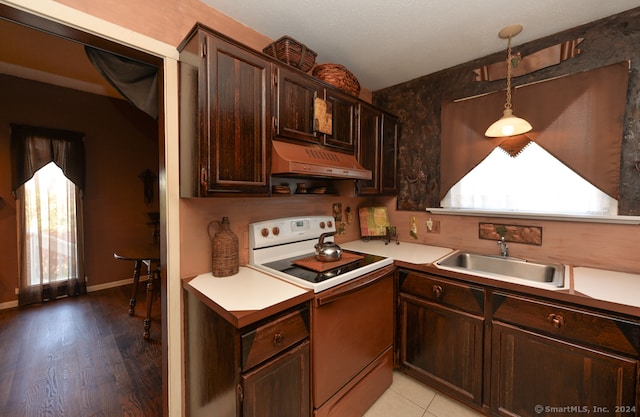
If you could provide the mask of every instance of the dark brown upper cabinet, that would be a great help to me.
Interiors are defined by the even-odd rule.
[[[397,149],[399,133],[399,126],[397,118],[365,103],[360,103],[358,110],[358,133],[357,137],[358,149],[357,156],[360,163],[366,168],[372,170],[372,180],[357,180],[357,195],[394,195],[397,191]]]
[[[274,79],[276,83],[276,111],[274,120],[276,136],[283,138],[310,143],[321,144],[322,140],[320,134],[314,130],[314,103],[316,98],[324,96],[324,90],[321,84],[300,72],[283,66],[276,69],[277,75]]]
[[[380,174],[379,170],[380,164],[380,153],[382,118],[382,111],[372,106],[362,103],[358,106],[358,148],[357,157],[359,162],[363,167],[372,171],[372,178],[369,180],[358,180],[356,184],[358,195],[377,195],[380,191]]]
[[[272,63],[261,54],[233,43],[228,39],[201,26],[197,26],[180,47],[180,89],[181,195],[186,196],[208,196],[244,193],[257,193],[268,194],[270,186],[270,140],[272,133],[271,122],[271,85]]]
[[[355,153],[356,136],[357,132],[356,125],[356,113],[358,105],[357,99],[350,95],[337,91],[325,89],[325,100],[331,109],[332,125],[332,133],[323,135],[323,141],[324,145],[341,150],[351,154]]]
[[[276,113],[274,121],[278,138],[311,143],[322,145],[352,154],[354,153],[356,132],[355,125],[355,114],[358,101],[356,97],[328,88],[320,81],[298,71],[282,66],[277,69],[277,75],[274,79],[276,84]],[[327,110],[321,116],[327,116],[332,128],[327,131],[319,127],[315,110],[316,99],[323,99]]]
[[[357,183],[358,195],[378,195],[395,194],[398,123],[396,118],[324,82],[237,42],[201,24],[197,24],[178,48],[180,55],[180,183],[181,197],[206,197],[232,195],[270,195],[272,139],[316,146],[356,156],[362,165],[373,172],[373,179]]]

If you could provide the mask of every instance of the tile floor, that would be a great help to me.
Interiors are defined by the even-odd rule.
[[[393,383],[372,406],[363,417],[479,417],[483,415],[470,408],[447,397],[420,383],[400,372],[396,371],[393,375]]]

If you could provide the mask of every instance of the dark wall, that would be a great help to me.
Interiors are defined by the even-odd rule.
[[[108,285],[112,282],[131,278],[133,267],[132,263],[114,260],[113,252],[119,249],[152,242],[152,233],[147,212],[158,211],[158,190],[156,186],[154,202],[150,205],[145,204],[143,196],[143,183],[137,176],[147,168],[157,175],[159,163],[157,122],[125,101],[101,96],[4,75],[0,75],[0,181],[0,303],[18,299],[13,290],[18,286],[18,274],[16,202],[11,193],[11,178],[9,152],[10,123],[17,123],[85,132],[86,170],[86,186],[84,195],[85,269],[89,286]]]
[[[474,69],[504,60],[506,56],[506,41],[505,51],[462,64],[451,68],[378,91],[373,93],[373,103],[399,116],[402,128],[399,155],[399,190],[397,204],[398,210],[423,210],[427,207],[439,207],[440,108],[442,103],[462,98],[505,89],[505,80],[475,82]],[[523,57],[542,49],[567,41],[584,38],[578,48],[582,51],[580,55],[554,66],[512,79],[513,86],[588,70],[627,60],[631,62],[622,151],[619,209],[619,214],[640,215],[640,176],[635,163],[640,160],[640,102],[638,96],[640,77],[638,70],[640,63],[640,7],[620,14],[521,45],[517,45],[517,36],[514,40],[513,54],[520,52]],[[496,108],[496,119],[501,116],[502,108]]]

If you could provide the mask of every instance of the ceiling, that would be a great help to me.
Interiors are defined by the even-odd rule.
[[[253,0],[200,0],[234,19],[273,39],[289,34],[318,53],[317,63],[337,62],[351,70],[365,89],[373,91],[400,83],[506,49],[506,42],[498,38],[499,29],[514,23],[521,23],[525,30],[512,41],[517,45],[640,6],[640,0],[603,1],[599,0],[489,0],[481,1],[459,0],[281,0],[275,1]],[[121,98],[120,94],[103,79],[85,57],[83,45],[0,19],[0,38],[12,42],[0,42],[0,73],[7,74],[107,96]]]
[[[301,42],[318,54],[316,63],[341,63],[356,76],[364,88],[373,91],[400,83],[506,49],[506,42],[496,35],[504,27],[516,23],[524,25],[523,32],[512,40],[515,46],[640,6],[640,0],[617,0],[613,1],[591,0],[486,0],[482,1],[456,0],[281,0],[274,1],[256,0],[200,0],[230,17],[273,39],[288,35]]]
[[[83,44],[77,43],[24,26],[0,18],[0,39],[12,41],[0,42],[0,73],[87,92],[117,98],[123,98],[95,69],[86,56]]]

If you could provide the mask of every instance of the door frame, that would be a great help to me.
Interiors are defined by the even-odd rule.
[[[179,275],[179,192],[178,129],[178,54],[175,47],[137,33],[133,33],[113,24],[52,2],[45,2],[25,6],[4,0],[0,0],[0,18],[37,30],[72,41],[88,45],[156,66],[158,70],[158,113],[160,236],[160,249],[162,269],[160,291],[162,338],[162,408],[164,417],[183,414],[182,353],[181,341],[182,325],[180,280],[168,278]],[[170,339],[173,343],[169,349]]]

